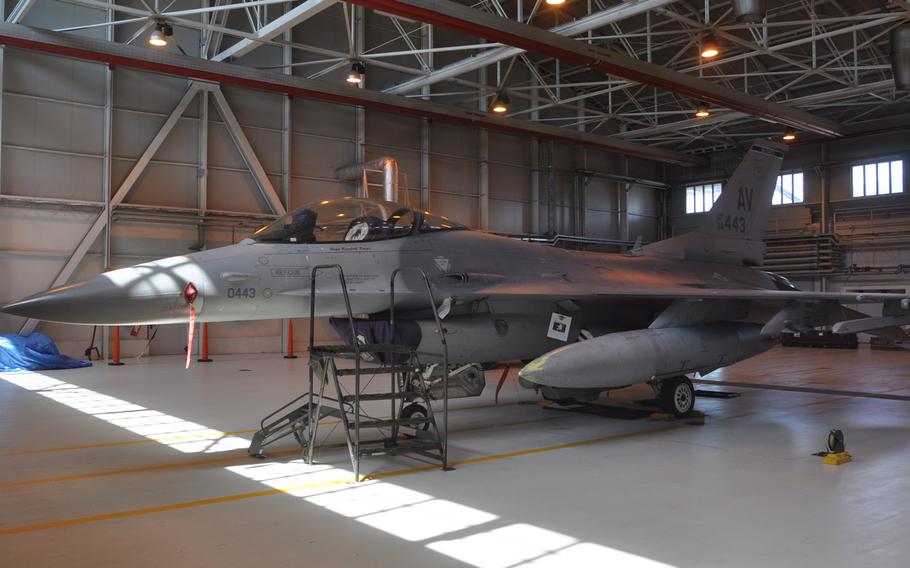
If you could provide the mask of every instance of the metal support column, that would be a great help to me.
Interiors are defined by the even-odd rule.
[[[421,118],[420,125],[420,144],[419,148],[420,158],[420,208],[424,210],[430,209],[430,148],[431,124],[428,118]],[[420,40],[422,49],[432,50],[434,42],[433,25],[425,24],[421,28]],[[420,90],[424,100],[431,101],[431,85],[426,85]],[[425,54],[425,59],[430,71],[434,68],[434,53],[430,51]]]
[[[586,191],[589,179],[586,177],[575,174],[574,185],[575,192],[573,202],[573,234],[580,236],[584,236],[585,232],[586,202]],[[587,170],[587,151],[585,147],[575,147],[576,170],[581,169]],[[585,132],[585,122],[584,101],[581,101],[576,115],[578,123],[576,129],[580,132]]]
[[[290,196],[293,131],[292,97],[288,95],[282,95],[281,164],[281,185],[280,189],[282,202],[286,210],[291,210]],[[286,319],[281,321],[281,344],[280,351],[285,351],[285,357],[293,357],[293,339],[292,320]],[[282,55],[283,73],[287,75],[293,75],[293,53],[290,45],[284,45],[282,49]],[[290,42],[292,38],[291,28],[282,33],[282,39],[286,42]],[[292,9],[293,4],[287,3],[285,8],[286,13]]]
[[[198,130],[198,157],[197,180],[197,206],[199,210],[199,217],[205,217],[207,206],[207,169],[208,141],[208,127],[209,103],[207,94],[203,93],[200,99]],[[198,227],[198,244],[200,248],[205,248],[205,229],[204,225],[200,223]]]
[[[529,231],[533,234],[540,234],[540,143],[538,138],[530,138],[530,224]]]
[[[550,140],[547,144],[547,162],[546,166],[547,170],[547,228],[546,235],[555,235],[557,231],[556,198],[555,167],[554,163],[555,157],[555,143]]]
[[[489,143],[488,130],[479,128],[478,133],[478,227],[482,230],[489,230],[489,167],[488,163],[489,153],[488,149]],[[489,103],[487,95],[487,71],[485,66],[479,70],[480,95],[478,103],[478,111],[487,112]]]
[[[420,209],[427,210],[431,208],[430,199],[430,130],[431,126],[428,119],[422,118],[420,122],[420,144],[419,148],[420,162]]]
[[[112,139],[113,97],[113,68],[108,63],[105,67],[105,89],[102,130],[103,141],[102,176],[102,199],[104,206],[102,213],[104,220],[103,271],[111,270],[112,246],[112,221],[111,217],[112,183]],[[103,360],[107,360],[110,346],[110,328],[102,325],[101,341],[102,345],[101,354]],[[113,26],[108,26],[106,32],[106,40],[113,41]],[[113,10],[107,9],[106,14],[107,21],[110,22],[114,20]]]
[[[618,222],[618,239],[627,241],[630,240],[629,229],[628,206],[628,194],[631,189],[632,184],[629,182],[619,182],[617,185],[617,200]],[[629,161],[627,156],[620,157],[622,174],[625,178],[629,176]]]
[[[831,169],[828,163],[829,159],[830,151],[829,143],[826,142],[821,145],[821,164],[818,171],[819,179],[819,211],[820,215],[819,222],[819,232],[824,234],[829,232],[829,215],[830,193]]]
[[[490,230],[489,215],[489,139],[487,130],[481,129],[479,133],[478,158],[479,165],[478,172],[478,224],[480,229],[486,231]]]
[[[540,139],[531,137],[530,142],[530,212],[530,233],[535,234],[540,234]],[[535,110],[530,113],[530,120],[533,122],[539,120],[539,111]],[[530,92],[532,97],[538,98],[538,89],[535,85]]]
[[[355,109],[355,150],[354,163],[362,163],[366,161],[365,148],[366,142],[365,107],[358,105]],[[352,6],[352,13],[354,32],[354,47],[355,55],[358,56],[363,52],[365,44],[364,17],[364,8],[361,6]],[[369,68],[365,74],[364,74],[360,83],[360,88],[364,89],[369,78]],[[364,191],[366,194],[366,186],[364,186]]]

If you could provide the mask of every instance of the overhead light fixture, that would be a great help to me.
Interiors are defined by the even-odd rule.
[[[566,0],[546,0],[546,4],[548,5],[555,6],[559,6],[564,4]]]
[[[505,92],[501,92],[496,95],[491,109],[493,113],[502,114],[507,112],[509,108],[509,104],[510,100],[508,96]]]
[[[707,34],[702,42],[701,49],[701,57],[708,59],[713,58],[720,54],[718,41],[716,39],[712,34]]]
[[[781,139],[786,142],[792,142],[796,140],[797,136],[796,131],[792,129],[786,130]]]
[[[704,103],[702,103],[697,106],[695,113],[695,116],[699,118],[704,118],[710,116],[710,111],[708,105]]]
[[[346,78],[346,82],[353,84],[361,84],[363,80],[363,77],[366,71],[365,66],[362,62],[356,61],[352,63],[351,70]]]
[[[173,30],[171,26],[164,22],[159,22],[155,24],[155,28],[151,33],[148,40],[149,44],[156,47],[165,47],[168,43],[168,37],[173,36]]]

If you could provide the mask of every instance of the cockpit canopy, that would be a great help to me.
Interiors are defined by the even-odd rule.
[[[418,211],[397,203],[368,199],[347,197],[342,199],[322,201],[308,204],[289,212],[270,224],[259,229],[252,235],[252,239],[259,242],[296,243],[327,243],[373,241],[407,236],[417,232],[421,233],[454,230],[464,230],[468,228],[443,217],[434,215],[426,211]]]

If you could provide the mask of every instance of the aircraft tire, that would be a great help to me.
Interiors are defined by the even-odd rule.
[[[401,419],[406,419],[415,417],[422,418],[428,416],[428,410],[423,405],[416,403],[411,403],[403,408],[401,414]],[[429,429],[430,424],[427,422],[415,428],[417,428],[425,431]]]
[[[694,387],[691,381],[685,376],[680,376],[666,379],[661,382],[659,399],[662,409],[666,412],[672,414],[677,417],[685,417],[691,415],[694,409],[695,399]]]

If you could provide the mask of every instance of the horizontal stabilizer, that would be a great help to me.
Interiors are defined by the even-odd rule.
[[[910,313],[905,315],[895,316],[872,317],[838,322],[832,326],[832,331],[837,334],[870,333],[874,334],[876,330],[910,325]]]

